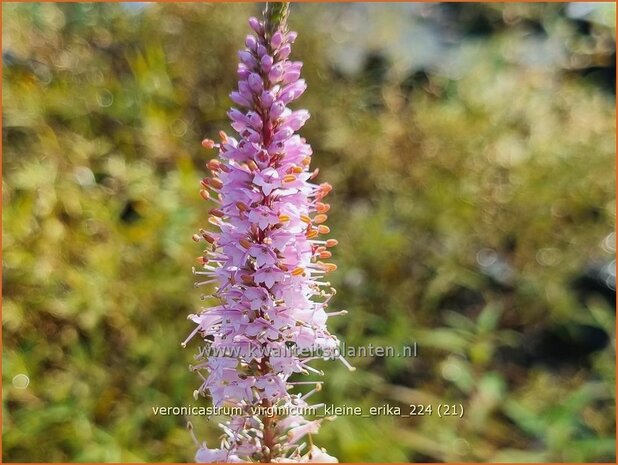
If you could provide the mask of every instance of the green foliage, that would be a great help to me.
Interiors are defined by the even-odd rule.
[[[408,89],[394,72],[377,85],[366,75],[340,75],[327,60],[332,38],[316,26],[328,5],[293,5],[289,26],[300,33],[294,57],[303,60],[309,89],[300,104],[314,114],[302,134],[312,143],[320,178],[334,185],[329,226],[337,240],[334,309],[348,308],[349,316],[332,318],[335,330],[349,346],[418,344],[418,358],[356,358],[354,374],[335,362],[319,364],[328,373],[320,402],[363,406],[433,404],[434,415],[411,417],[341,417],[325,424],[315,442],[343,461],[613,461],[615,457],[615,310],[597,295],[578,296],[571,283],[589,265],[609,262],[615,247],[608,238],[615,221],[615,113],[613,95],[567,68],[526,66],[510,58],[521,38],[521,24],[539,20],[550,34],[571,44],[570,57],[609,54],[601,45],[593,49],[556,8],[522,5],[484,6],[487,18],[509,18],[510,23],[484,40],[469,39],[461,50],[469,64],[458,80],[431,73],[425,83]],[[3,4],[3,150],[3,461],[191,461],[194,449],[182,417],[153,416],[152,407],[191,405],[199,380],[186,369],[197,346],[179,347],[192,325],[184,318],[199,308],[199,292],[193,289],[190,266],[201,250],[189,238],[208,216],[197,191],[207,158],[198,141],[227,127],[228,92],[234,87],[236,54],[247,31],[245,19],[263,7],[249,4],[199,4],[155,5],[133,12],[117,4]],[[519,360],[542,335],[557,328],[575,332],[580,324],[598,328],[609,335],[609,344],[586,357],[555,364],[529,357]],[[193,418],[198,438],[216,443],[216,421]],[[437,404],[463,404],[464,418],[437,417]],[[31,385],[24,391],[11,386],[14,375],[28,374]],[[595,37],[615,40],[615,28],[598,24]]]

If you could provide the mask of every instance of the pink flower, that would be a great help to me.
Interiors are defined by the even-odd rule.
[[[323,450],[313,447],[304,456],[300,454],[303,437],[318,432],[320,420],[310,421],[300,416],[280,416],[274,424],[259,408],[306,407],[307,396],[290,392],[297,383],[288,380],[293,373],[320,374],[309,364],[315,359],[295,349],[332,350],[340,343],[326,328],[328,316],[325,310],[334,290],[329,291],[322,275],[336,269],[335,265],[323,262],[331,256],[329,249],[337,241],[320,239],[330,231],[324,224],[329,206],[322,201],[331,189],[329,184],[314,184],[309,167],[313,150],[297,133],[309,117],[307,110],[292,110],[286,107],[306,90],[306,83],[300,77],[302,63],[288,60],[296,34],[286,30],[287,3],[273,3],[268,5],[264,22],[251,17],[249,23],[254,32],[245,39],[246,49],[239,52],[238,88],[229,95],[238,108],[232,108],[228,114],[238,139],[221,132],[221,143],[205,139],[203,147],[218,149],[219,157],[207,164],[213,175],[202,180],[201,196],[215,203],[208,221],[219,231],[209,232],[202,230],[193,239],[208,243],[200,260],[204,268],[194,272],[202,278],[195,286],[212,286],[217,304],[191,317],[197,327],[188,339],[197,334],[204,338],[207,350],[200,351],[194,371],[205,370],[198,393],[211,396],[214,406],[233,405],[241,410],[222,426],[225,433],[219,450],[200,445],[196,457],[197,462],[230,461],[315,461],[315,457],[333,461]]]
[[[283,272],[277,268],[273,267],[269,267],[267,268],[259,268],[254,277],[256,283],[263,284],[268,288],[272,288],[276,282],[281,281],[284,276]]]

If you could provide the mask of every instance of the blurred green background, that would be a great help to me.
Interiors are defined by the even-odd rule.
[[[615,8],[613,4],[293,4],[289,23],[300,34],[292,57],[304,61],[309,89],[296,106],[309,109],[313,116],[301,133],[312,143],[320,178],[333,184],[330,225],[337,240],[334,308],[348,308],[349,316],[332,318],[333,329],[350,345],[417,345],[417,358],[356,358],[354,374],[336,362],[324,363],[327,383],[320,395],[324,402],[363,406],[462,403],[464,418],[341,417],[325,425],[315,441],[343,461],[615,461]],[[3,4],[3,461],[191,461],[195,451],[182,417],[153,417],[152,407],[189,405],[200,380],[186,369],[198,344],[182,349],[179,344],[193,327],[185,316],[200,309],[199,292],[192,287],[191,267],[200,250],[190,237],[207,219],[207,207],[197,193],[209,156],[200,146],[201,139],[229,127],[225,114],[235,79],[236,53],[248,31],[246,18],[261,11],[260,4]],[[193,418],[198,437],[216,445],[216,422]],[[29,387],[20,390],[18,374],[30,377]]]

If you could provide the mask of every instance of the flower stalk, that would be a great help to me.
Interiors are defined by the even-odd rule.
[[[254,33],[245,38],[246,49],[239,51],[238,88],[229,95],[236,106],[228,112],[236,137],[220,132],[220,142],[207,139],[201,143],[205,148],[218,150],[218,157],[206,163],[212,175],[202,180],[200,195],[215,206],[209,210],[208,221],[216,231],[201,230],[192,238],[206,246],[194,272],[199,279],[195,287],[214,286],[215,304],[190,317],[196,327],[183,346],[198,333],[206,345],[196,356],[197,364],[191,368],[200,374],[202,383],[195,395],[210,396],[215,407],[234,406],[237,413],[220,425],[224,433],[219,447],[212,449],[197,442],[197,462],[328,462],[337,460],[313,444],[311,435],[317,433],[322,420],[305,418],[305,412],[315,412],[316,406],[307,402],[323,385],[314,377],[323,373],[310,365],[317,358],[338,358],[339,340],[327,330],[327,317],[345,312],[325,312],[335,291],[325,277],[337,267],[328,261],[337,240],[322,238],[331,231],[325,224],[330,206],[323,200],[333,188],[328,183],[316,184],[317,170],[310,171],[312,148],[297,133],[310,116],[306,110],[292,110],[287,106],[305,92],[306,84],[300,77],[302,62],[289,60],[296,33],[287,30],[288,3],[268,3],[260,20],[250,17],[249,24]],[[294,390],[308,385],[313,388],[304,394]],[[307,375],[311,380],[295,381],[298,375]]]

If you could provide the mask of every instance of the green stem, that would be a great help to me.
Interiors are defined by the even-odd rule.
[[[286,33],[287,27],[287,20],[289,13],[289,2],[267,2],[263,13],[265,21],[266,36],[271,37],[277,29]]]

